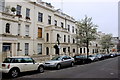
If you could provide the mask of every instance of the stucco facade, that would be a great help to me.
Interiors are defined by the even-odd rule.
[[[70,47],[70,49],[69,53],[75,53],[76,51],[76,45],[74,40],[74,45],[73,42],[74,36],[73,36],[76,32],[75,20],[71,17],[59,11],[54,9],[54,8],[51,4],[43,2],[34,2],[27,0],[18,0],[20,1],[14,0],[5,0],[5,2],[1,4],[5,6],[0,8],[4,8],[5,9],[1,9],[0,16],[0,38],[0,52],[8,52],[7,55],[10,51],[10,55],[12,56],[17,55],[38,55],[36,54],[45,55],[56,55],[54,45],[57,44],[56,38],[57,40],[57,34],[61,35],[60,36],[60,48],[59,46],[60,52],[58,53],[63,54],[68,54],[68,47]],[[17,11],[13,12],[12,13],[11,8],[15,8],[18,9]],[[49,40],[47,42],[46,39],[46,34],[48,33]],[[27,11],[25,10],[28,9],[28,11],[29,17],[26,18]],[[68,34],[70,36],[70,40],[68,43]],[[16,15],[17,13],[18,11],[20,14],[21,15]],[[55,25],[55,20],[57,21],[57,25]],[[70,26],[68,32],[68,25]],[[41,20],[41,16],[42,14],[42,18]],[[40,31],[37,30],[40,29]],[[39,20],[37,19],[40,18]],[[64,47],[64,51],[63,49]],[[41,37],[38,37],[39,36]]]
[[[74,18],[64,13],[58,9],[59,10],[54,9],[54,7],[49,3],[43,2],[40,0],[38,1],[40,2],[28,0],[1,0],[0,5],[0,50],[1,54],[7,54],[3,56],[13,56],[18,55],[16,56],[25,55],[30,55],[28,56],[37,55],[54,55],[58,54],[60,55],[67,54],[72,56],[78,53],[79,54],[85,54],[87,53],[87,49],[84,47],[79,48],[76,44],[77,40],[76,42],[75,36],[77,29],[76,22]],[[100,47],[99,42],[99,40],[95,40],[97,41],[91,41],[89,47],[89,54],[93,54],[98,53]],[[16,11],[14,11],[14,9],[15,7]],[[13,8],[13,11],[10,10]],[[57,45],[57,48],[54,47]]]

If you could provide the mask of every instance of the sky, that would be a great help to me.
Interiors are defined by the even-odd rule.
[[[56,8],[54,9],[60,9],[65,13],[73,17],[77,20],[80,20],[84,18],[86,14],[88,17],[92,17],[92,19],[93,23],[98,25],[98,31],[102,31],[104,33],[109,34],[113,34],[114,37],[118,37],[118,1],[120,0],[42,0],[42,1],[50,3]]]

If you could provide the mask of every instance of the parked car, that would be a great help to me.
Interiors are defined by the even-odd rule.
[[[111,58],[116,57],[118,55],[114,53],[111,53],[109,54]]]
[[[103,60],[104,59],[104,55],[102,54],[98,54],[94,55],[100,60]]]
[[[90,61],[98,61],[99,60],[97,56],[95,55],[88,55],[88,58],[92,60]]]
[[[23,56],[13,56],[15,57],[10,57],[5,59],[2,64],[1,72],[4,73],[8,73],[11,77],[16,78],[14,77],[18,77],[21,72],[32,71],[36,70],[41,73],[44,72],[44,67],[43,63],[36,63],[35,60],[32,60],[34,59],[29,57],[25,56],[27,57]]]
[[[104,59],[110,58],[110,54],[104,54]]]
[[[44,64],[44,66],[47,67],[45,68],[50,67],[58,69],[61,69],[62,67],[69,66],[74,66],[74,58],[73,58],[69,56],[63,55],[65,56],[59,56],[53,57],[50,61],[46,61]]]
[[[77,64],[81,64],[88,63],[92,61],[89,57],[88,59],[86,55],[76,55],[73,57],[75,60],[76,65]]]
[[[118,57],[119,55],[120,57],[120,53],[116,53]]]

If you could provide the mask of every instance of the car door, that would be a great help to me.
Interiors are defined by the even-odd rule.
[[[61,58],[61,64],[62,66],[66,66],[67,64],[67,59],[66,61],[67,57],[65,56]]]
[[[71,65],[72,61],[71,57],[67,56],[67,64],[68,66]]]
[[[25,67],[27,67],[23,64],[25,63],[21,61],[24,59],[20,58],[13,58],[11,62],[12,62],[12,66],[13,64],[14,66],[19,68],[20,70],[20,72],[24,72],[25,71]]]
[[[24,58],[25,62],[24,64],[25,68],[24,66],[25,70],[26,71],[30,71],[38,69],[37,68],[37,64],[34,63],[32,58]]]
[[[69,64],[69,58],[66,56],[63,57],[64,66],[68,66]]]
[[[31,58],[32,59],[32,63],[33,63],[31,67],[31,70],[37,70],[39,66],[39,63],[38,63],[34,60]]]

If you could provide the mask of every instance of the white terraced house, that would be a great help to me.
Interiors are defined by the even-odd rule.
[[[41,1],[42,0],[0,0],[0,55],[4,56],[2,57],[13,56],[22,56],[26,55],[30,56],[35,55],[45,55],[68,54],[72,56],[78,52],[79,53],[86,53],[86,48],[82,47],[78,49],[77,48],[75,36],[77,30],[76,23],[75,19],[72,17],[60,11],[59,9],[57,10],[49,3]],[[93,42],[90,42],[93,44],[93,47],[89,47],[91,48],[90,53],[95,52],[94,49],[94,45],[96,51],[98,48],[97,43]]]
[[[76,43],[75,39],[73,35],[75,35],[76,31],[75,19],[66,14],[65,14],[58,10],[55,10],[53,6],[49,3],[38,1],[34,2],[29,0],[1,0],[0,3],[0,45],[0,52],[3,54],[7,53],[7,56],[14,56],[19,55],[17,56],[24,55],[35,55],[33,54],[40,55],[46,55],[65,54],[71,54],[69,53],[75,54],[76,52],[76,48],[77,48],[75,43]],[[55,48],[56,46],[56,50]]]

